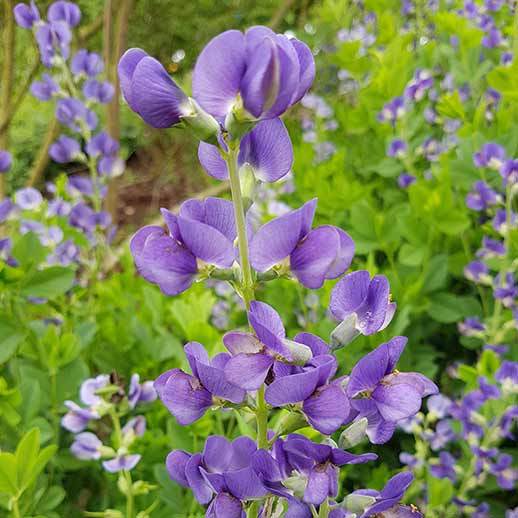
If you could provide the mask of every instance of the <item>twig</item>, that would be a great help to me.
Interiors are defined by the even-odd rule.
[[[286,14],[290,9],[295,2],[295,0],[284,0],[279,6],[279,7],[273,15],[268,25],[273,31],[279,26],[283,19]]]
[[[41,147],[39,149],[32,168],[29,175],[29,178],[27,182],[27,186],[34,186],[39,182],[50,160],[48,153],[50,147],[54,141],[58,134],[60,125],[57,119],[53,117],[46,134]]]

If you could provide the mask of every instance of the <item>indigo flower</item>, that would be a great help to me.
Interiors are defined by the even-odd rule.
[[[497,461],[490,466],[490,472],[496,477],[498,485],[503,489],[510,490],[515,489],[518,478],[518,470],[512,467],[513,457],[508,454],[500,454]]]
[[[81,17],[81,13],[79,7],[71,1],[59,0],[50,5],[47,12],[47,17],[50,22],[64,22],[71,27],[75,27],[79,24]]]
[[[190,342],[184,348],[193,375],[187,374],[179,369],[173,369],[164,373],[157,378],[154,384],[155,389],[163,403],[176,418],[179,424],[188,425],[200,418],[211,406],[217,405],[218,401],[225,400],[234,403],[241,403],[245,396],[245,390],[226,380],[224,370],[231,357],[228,353],[221,353],[210,360],[204,347],[196,342]]]
[[[325,342],[317,337],[308,333],[301,333],[295,337],[294,341],[308,346],[312,350],[313,358],[303,366],[288,366],[277,362],[273,367],[274,379],[267,387],[265,393],[265,400],[274,407],[279,407],[289,404],[302,403],[301,409],[312,427],[324,434],[330,434],[339,429],[350,412],[350,404],[339,379],[334,382],[329,381],[337,371],[337,361],[330,353],[329,348]]]
[[[0,223],[1,223],[5,222],[8,218],[10,214],[12,214],[16,207],[15,206],[9,198],[5,198],[4,200],[0,202]]]
[[[136,48],[127,50],[119,61],[118,70],[121,88],[124,98],[131,109],[140,115],[148,125],[158,128],[166,128],[179,123],[181,119],[189,113],[189,100],[178,85],[174,82],[161,64],[142,50]]]
[[[102,464],[105,470],[111,473],[115,473],[123,470],[130,471],[137,465],[141,458],[141,455],[137,454],[121,454],[112,459],[103,461]]]
[[[514,304],[515,299],[518,298],[518,286],[515,281],[513,273],[508,272],[504,275],[499,275],[495,278],[493,294],[496,299],[501,300],[503,305],[508,308],[512,308]]]
[[[405,189],[407,188],[411,185],[416,182],[416,177],[407,173],[402,173],[398,178],[397,182],[400,188]]]
[[[84,432],[78,434],[74,437],[74,441],[70,448],[72,454],[80,460],[98,460],[101,456],[102,443],[96,435],[90,432]]]
[[[58,245],[54,251],[46,260],[51,264],[59,264],[63,266],[68,266],[71,264],[78,262],[80,255],[80,250],[78,246],[71,240],[67,240]]]
[[[506,160],[506,153],[503,147],[494,143],[486,143],[481,149],[473,155],[473,160],[476,167],[487,167],[499,171]]]
[[[101,374],[94,378],[89,378],[83,382],[80,388],[80,398],[85,405],[95,406],[101,404],[103,400],[101,396],[97,394],[97,391],[105,387],[109,384],[110,380],[109,375]]]
[[[113,97],[115,90],[113,85],[109,82],[100,82],[94,79],[89,79],[84,83],[83,88],[83,94],[86,99],[104,104],[109,103]]]
[[[236,255],[234,244],[236,233],[232,203],[218,198],[208,198],[204,200],[189,200],[183,203],[177,216],[165,209],[161,210],[169,230],[169,235],[159,226],[148,226],[141,229],[134,235],[130,243],[130,248],[139,273],[148,281],[158,285],[166,295],[175,295],[185,290],[191,285],[198,270],[197,258],[206,263],[222,268],[229,268],[234,262]]]
[[[205,110],[215,117],[225,117],[242,102],[246,118],[263,119],[278,117],[303,97],[312,84],[315,73],[315,66],[311,51],[305,44],[296,39],[289,39],[284,35],[276,34],[265,26],[255,26],[248,29],[244,34],[236,30],[229,30],[213,38],[200,53],[195,66],[192,83],[193,96]]]
[[[82,74],[89,77],[95,77],[103,71],[104,65],[101,57],[96,53],[81,49],[73,56],[71,63],[71,71],[75,76]]]
[[[427,405],[429,416],[433,416],[434,419],[442,419],[447,416],[452,403],[450,399],[442,394],[437,394],[429,397],[427,401]]]
[[[190,454],[181,450],[173,450],[166,459],[166,466],[171,478],[182,486],[190,488],[198,502],[203,505],[210,504],[207,516],[218,518],[241,518],[243,511],[241,501],[266,497],[267,490],[253,466],[260,458],[260,454],[254,441],[247,437],[239,437],[232,442],[221,436],[211,436],[207,439],[202,453]]]
[[[320,288],[326,279],[333,279],[341,275],[350,265],[354,252],[354,243],[346,232],[334,226],[326,225],[311,229],[317,200],[313,199],[300,208],[267,223],[258,229],[250,241],[250,258],[253,268],[260,272],[264,272],[285,260],[289,260],[289,267],[294,276],[305,286],[312,289]]]
[[[501,199],[500,195],[496,192],[483,181],[477,181],[473,186],[473,191],[466,196],[466,204],[468,208],[477,211],[487,210],[491,206],[496,204]]]
[[[239,168],[249,166],[257,179],[266,182],[275,182],[290,172],[293,162],[293,150],[291,140],[284,124],[279,118],[262,121],[255,126],[252,131],[245,135],[240,143],[240,151],[238,157]],[[219,180],[224,180],[228,178],[228,171],[226,163],[221,156],[220,152],[216,146],[200,141],[198,152],[200,163],[209,175]]]
[[[39,100],[44,101],[50,100],[53,96],[59,92],[59,86],[53,79],[50,75],[46,73],[42,75],[42,81],[34,81],[31,85],[30,90],[33,96]]]
[[[442,420],[437,423],[435,430],[431,435],[426,437],[430,444],[431,449],[435,451],[440,450],[446,446],[449,442],[453,441],[456,437],[456,435],[452,428],[450,420]]]
[[[56,162],[61,163],[68,163],[80,156],[81,150],[80,144],[72,138],[65,135],[61,135],[50,147],[49,152],[50,157]]]
[[[458,322],[458,329],[461,334],[465,336],[480,336],[486,329],[485,325],[482,323],[478,317],[468,317],[462,322]]]
[[[499,29],[492,27],[486,34],[482,39],[482,46],[492,49],[500,46],[503,42],[502,34]]]
[[[500,172],[505,182],[509,185],[513,185],[518,183],[518,160],[513,159],[511,160],[507,160],[503,165]]]
[[[16,22],[20,27],[27,29],[32,29],[33,25],[40,20],[40,13],[34,1],[35,0],[31,0],[30,5],[20,3],[15,6],[13,11]]]
[[[365,518],[377,516],[384,516],[386,511],[390,510],[399,503],[408,488],[412,482],[414,477],[411,472],[402,472],[392,477],[381,491],[369,489],[365,489],[354,491],[351,495],[360,495],[374,498],[374,503],[368,506],[360,516],[360,518]],[[422,518],[422,515],[418,511],[414,513],[402,514],[402,518],[415,515],[415,518]],[[400,516],[396,511],[394,515],[396,517]]]
[[[68,412],[61,418],[61,425],[66,429],[74,433],[83,431],[88,425],[91,420],[96,420],[101,417],[97,411],[81,407],[72,401],[65,401],[64,404],[68,408]]]
[[[433,476],[437,478],[449,478],[453,483],[456,479],[455,464],[455,459],[449,452],[445,451],[441,451],[439,455],[438,463],[430,465],[430,471]]]
[[[41,59],[44,66],[49,67],[53,65],[57,51],[64,59],[68,58],[72,36],[69,26],[62,21],[50,23],[45,23],[39,26],[36,32],[36,40],[38,44]]]
[[[502,362],[502,363],[495,375],[495,379],[502,384],[504,390],[509,389],[510,392],[515,391],[518,387],[518,362],[514,362],[506,360]]]
[[[81,131],[81,124],[86,125],[91,131],[97,126],[98,120],[97,115],[91,110],[87,108],[80,100],[72,98],[67,98],[65,99],[61,99],[57,102],[56,111],[56,116],[59,121],[74,131],[79,132]]]
[[[489,274],[489,270],[487,266],[484,262],[476,260],[469,263],[464,269],[464,273],[465,277],[473,282],[478,283],[486,283],[491,282],[491,277]]]
[[[130,384],[127,396],[129,405],[133,409],[139,403],[145,403],[154,401],[157,397],[157,394],[153,386],[153,381],[147,381],[143,383],[140,383],[140,378],[139,374],[133,374],[131,377]]]
[[[12,165],[12,157],[10,153],[8,151],[4,150],[0,150],[0,173],[5,173],[10,170],[10,169]]]
[[[39,191],[31,187],[27,187],[19,190],[15,193],[14,200],[16,204],[20,209],[25,210],[34,210],[38,208],[43,201],[43,197]]]
[[[352,407],[359,412],[358,417],[367,417],[369,424],[367,431],[370,441],[376,444],[386,442],[393,434],[397,421],[410,417],[418,412],[423,398],[429,395],[439,393],[436,385],[422,374],[413,372],[407,373],[401,373],[394,368],[407,342],[406,337],[396,337],[388,342],[381,345],[373,351],[362,358],[352,369],[347,387],[347,394],[350,398]]]
[[[477,251],[477,257],[481,258],[503,256],[506,254],[506,248],[504,243],[498,240],[493,239],[488,237],[489,236],[484,236],[482,242],[482,248]]]
[[[228,332],[223,338],[223,342],[232,355],[225,368],[225,375],[228,381],[246,390],[257,390],[264,382],[273,366],[277,362],[305,365],[312,357],[312,348],[304,344],[311,343],[313,348],[317,346],[316,342],[321,342],[318,338],[308,334],[298,335],[299,338],[306,339],[305,343],[287,339],[282,321],[278,314],[272,307],[265,303],[257,301],[252,301],[248,315],[249,322],[256,335],[244,332],[236,331]],[[246,372],[246,377],[242,374]]]
[[[303,502],[308,504],[319,505],[329,497],[333,498],[337,496],[338,490],[338,468],[348,464],[362,464],[376,459],[378,455],[370,453],[355,455],[329,444],[316,444],[303,435],[293,434],[288,436],[285,440],[279,439],[274,444],[274,456],[279,464],[281,473],[287,477],[295,470],[303,477],[304,483]]]
[[[86,151],[90,157],[97,157],[101,155],[106,156],[112,156],[117,154],[119,150],[119,143],[114,139],[107,133],[107,132],[103,131],[98,133],[90,139],[86,146]]]
[[[395,157],[400,158],[404,157],[407,151],[408,147],[406,142],[400,139],[395,139],[390,142],[387,152],[388,157]]]
[[[406,98],[417,102],[423,99],[426,93],[433,85],[433,78],[430,72],[426,70],[417,70],[415,73],[413,78],[408,85],[405,90],[405,96]]]
[[[405,103],[403,97],[397,97],[385,104],[381,111],[378,115],[378,120],[381,122],[389,122],[393,124],[405,114]]]
[[[387,278],[382,275],[376,275],[371,279],[368,270],[359,270],[346,275],[336,284],[332,291],[329,309],[334,318],[341,322],[332,333],[333,345],[340,346],[345,345],[360,334],[368,336],[385,329],[391,321],[395,313],[396,304],[390,301],[390,288]]]

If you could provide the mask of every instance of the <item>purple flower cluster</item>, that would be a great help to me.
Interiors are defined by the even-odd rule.
[[[276,182],[290,172],[293,156],[289,134],[278,116],[303,97],[313,80],[314,68],[310,50],[300,41],[277,35],[264,27],[255,27],[245,32],[228,31],[212,40],[199,56],[193,76],[193,98],[188,98],[158,62],[139,49],[128,50],[118,65],[123,94],[129,106],[154,127],[185,126],[200,140],[199,159],[206,171],[215,178],[231,180],[232,202],[217,198],[184,201],[177,214],[161,210],[167,227],[145,226],[132,237],[130,248],[139,273],[169,296],[186,291],[196,279],[226,279],[241,297],[247,310],[248,328],[229,331],[222,338],[227,351],[210,356],[202,344],[190,341],[184,349],[190,371],[174,368],[158,377],[154,385],[160,399],[180,425],[191,425],[211,409],[232,410],[257,417],[257,439],[209,436],[201,453],[173,450],[165,461],[171,478],[191,490],[199,503],[207,507],[206,516],[214,518],[241,518],[245,511],[255,517],[277,505],[288,505],[287,516],[309,518],[316,515],[338,517],[357,516],[423,516],[417,509],[399,504],[413,477],[408,472],[394,476],[382,491],[358,490],[337,502],[340,467],[377,459],[373,453],[355,455],[345,450],[368,437],[375,445],[390,440],[398,423],[414,416],[421,407],[422,399],[439,391],[433,382],[419,373],[398,371],[395,366],[406,345],[406,337],[395,337],[359,360],[348,375],[340,374],[333,350],[346,345],[360,334],[371,335],[388,327],[396,310],[386,277],[359,270],[344,276],[332,290],[330,312],[339,322],[331,337],[333,347],[314,334],[304,332],[290,338],[278,312],[268,304],[255,300],[255,285],[284,276],[310,289],[320,289],[326,280],[340,278],[350,266],[354,253],[354,243],[346,232],[330,224],[313,228],[317,199],[261,224],[251,207],[256,198],[256,182]],[[429,87],[427,74],[419,73],[412,97],[420,97]],[[323,440],[293,433],[308,426],[327,438]],[[328,436],[342,429],[339,446]],[[326,107],[314,99],[317,109]]]
[[[75,457],[81,460],[95,460],[104,459],[102,463],[104,469],[112,473],[124,470],[128,471],[134,468],[141,459],[141,454],[131,453],[131,448],[135,438],[142,436],[146,429],[146,420],[144,416],[140,415],[129,418],[121,429],[119,418],[133,410],[139,405],[154,401],[157,395],[151,381],[140,383],[140,378],[138,374],[133,374],[127,392],[123,387],[113,383],[109,375],[102,375],[85,380],[80,387],[80,399],[84,406],[79,405],[72,401],[64,401],[68,411],[61,420],[61,425],[69,431],[75,434],[70,450]],[[93,431],[86,431],[105,415],[110,415],[113,422],[115,437],[113,447],[105,445]]]

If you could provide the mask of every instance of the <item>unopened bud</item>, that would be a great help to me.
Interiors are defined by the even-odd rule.
[[[239,175],[241,191],[243,199],[245,212],[250,208],[254,201],[254,197],[256,185],[256,180],[254,174],[253,168],[246,162],[239,170]]]
[[[344,319],[331,333],[331,349],[338,349],[348,344],[354,340],[360,333],[356,327],[357,318],[355,314],[351,314]]]
[[[308,425],[304,416],[297,412],[291,412],[287,414],[280,420],[278,428],[278,435],[286,435],[294,432]]]
[[[191,131],[194,136],[200,140],[214,145],[218,145],[218,136],[220,132],[220,126],[216,119],[202,109],[200,105],[193,99],[189,97],[190,107],[189,113],[183,116],[182,118],[187,128]]]
[[[284,338],[283,343],[289,350],[291,354],[291,363],[298,365],[304,365],[311,360],[313,356],[311,349],[307,346],[303,344],[290,340]]]
[[[368,424],[367,418],[363,417],[357,421],[353,422],[350,426],[343,431],[339,437],[338,444],[341,449],[346,449],[351,448],[359,444],[365,437]]]

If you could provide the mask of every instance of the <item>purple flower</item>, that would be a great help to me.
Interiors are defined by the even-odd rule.
[[[496,212],[492,222],[494,230],[502,234],[506,234],[510,228],[516,226],[518,221],[518,214],[511,211],[508,218],[507,210],[503,209],[498,209]]]
[[[430,465],[430,471],[433,476],[437,478],[447,478],[454,482],[456,480],[455,463],[455,459],[449,452],[445,451],[441,451],[439,455],[438,463]]]
[[[514,362],[506,360],[502,362],[502,364],[498,370],[495,375],[495,379],[503,385],[511,388],[515,388],[518,384],[518,362]]]
[[[407,173],[403,173],[399,176],[397,181],[400,188],[405,189],[409,187],[411,185],[416,182],[416,177]]]
[[[511,433],[514,423],[514,422],[518,420],[518,406],[512,406],[506,410],[501,419],[499,424],[501,431],[501,437],[513,440],[515,440],[515,436]]]
[[[367,489],[354,491],[351,495],[362,495],[374,498],[374,503],[366,508],[359,518],[366,518],[376,516],[384,516],[386,511],[392,510],[400,501],[413,480],[412,473],[404,471],[392,477],[381,491]],[[414,516],[411,512],[407,514],[398,514],[397,507],[394,516],[404,518]],[[414,518],[422,518],[422,515],[417,511]]]
[[[486,329],[485,325],[482,323],[478,317],[467,317],[463,322],[459,322],[458,329],[461,334],[465,336],[481,336]]]
[[[72,454],[80,460],[98,460],[101,456],[101,449],[103,445],[102,443],[96,435],[90,432],[84,432],[74,436],[74,441],[70,448]]]
[[[279,472],[276,464],[264,450],[258,450],[254,441],[247,437],[240,437],[231,442],[221,436],[211,436],[207,439],[202,453],[190,454],[181,450],[173,450],[166,459],[166,466],[171,478],[179,484],[191,489],[196,499],[200,504],[205,505],[212,501],[206,516],[221,518],[241,518],[243,512],[241,500],[261,498],[267,495],[267,490],[258,472],[253,465],[263,464],[266,453],[270,470]]]
[[[141,459],[141,455],[137,454],[121,454],[112,459],[108,460],[102,462],[103,468],[107,471],[111,473],[115,473],[124,470],[129,471],[133,469]]]
[[[65,22],[59,21],[58,22],[48,23],[39,26],[36,32],[36,39],[39,49],[42,62],[46,67],[51,67],[57,51],[64,59],[67,59],[69,54],[69,48],[72,37],[69,26]]]
[[[65,201],[60,198],[55,198],[49,202],[47,210],[47,214],[49,217],[58,216],[66,216],[70,213],[71,207],[69,203]]]
[[[518,160],[514,159],[505,161],[500,171],[500,172],[506,183],[506,184],[513,185],[518,183]]]
[[[367,417],[369,424],[367,431],[370,441],[376,444],[385,442],[392,436],[397,421],[410,417],[418,412],[423,398],[429,395],[438,393],[438,389],[434,383],[423,375],[414,372],[404,373],[395,370],[396,364],[407,342],[406,337],[396,337],[388,342],[381,345],[373,351],[365,356],[356,364],[352,370],[347,387],[347,394],[350,398],[352,407],[359,412],[358,417]]]
[[[15,193],[14,199],[16,204],[20,209],[27,210],[36,210],[40,206],[43,201],[43,197],[39,191],[31,187],[27,187],[19,190]]]
[[[354,243],[348,234],[337,227],[326,225],[311,229],[317,200],[313,199],[300,208],[273,220],[260,227],[250,241],[250,258],[252,266],[259,272],[264,272],[288,258],[291,271],[298,280],[305,286],[312,289],[320,288],[326,279],[333,279],[341,275],[350,265],[354,252]]]
[[[500,199],[499,194],[491,188],[483,181],[477,181],[473,186],[473,191],[466,196],[466,204],[468,208],[477,211],[487,210],[491,206],[496,204]]]
[[[190,113],[190,101],[180,88],[170,77],[162,65],[155,59],[150,57],[144,50],[134,48],[126,51],[119,61],[118,70],[121,88],[124,98],[131,109],[141,116],[146,123],[157,128],[166,128],[179,123],[182,118]]]
[[[30,90],[33,96],[38,99],[42,101],[47,101],[51,99],[55,94],[59,92],[59,87],[50,75],[46,73],[42,75],[42,81],[36,81],[31,84]]]
[[[98,122],[97,115],[91,110],[87,109],[83,103],[77,99],[71,98],[66,98],[58,101],[56,109],[56,116],[59,121],[74,131],[79,132],[82,130],[81,124],[85,125],[91,130],[95,129]]]
[[[493,294],[495,298],[501,300],[503,305],[508,308],[512,308],[514,304],[514,300],[518,297],[518,287],[515,282],[514,276],[511,272],[507,272],[504,276],[499,275],[495,278],[494,285],[494,289]]]
[[[40,20],[40,14],[38,9],[34,1],[35,0],[31,0],[30,6],[22,3],[17,4],[14,8],[14,16],[17,24],[21,27],[27,29],[31,29],[35,23]]]
[[[139,415],[129,419],[126,423],[122,428],[122,434],[124,438],[129,436],[138,437],[144,435],[146,428],[146,420],[144,416]]]
[[[49,154],[52,159],[56,162],[61,163],[66,163],[70,162],[79,156],[81,152],[81,148],[79,143],[72,138],[65,135],[61,135],[51,146],[49,150]]]
[[[302,410],[312,427],[324,434],[330,434],[338,430],[350,412],[350,403],[341,385],[340,378],[334,382],[329,382],[337,369],[336,359],[329,352],[329,348],[325,342],[317,337],[308,333],[302,333],[294,337],[295,342],[307,345],[312,350],[313,358],[303,366],[288,366],[279,362],[274,365],[273,372],[275,377],[273,382],[268,385],[265,392],[266,401],[275,408],[290,404],[302,403]]]
[[[67,240],[58,245],[52,255],[47,258],[49,264],[59,264],[63,266],[67,266],[78,261],[80,254],[80,250],[78,246],[71,240]]]
[[[247,166],[251,167],[255,177],[263,182],[274,182],[285,176],[290,172],[293,162],[293,150],[291,140],[284,124],[279,118],[262,121],[255,126],[253,130],[245,135],[241,141],[238,162],[239,167]],[[216,146],[200,141],[198,152],[200,163],[209,175],[220,180],[228,179],[228,171],[226,163],[221,156],[220,152]]]
[[[456,435],[452,428],[450,420],[442,420],[437,423],[434,433],[426,437],[430,444],[431,449],[435,451],[439,450],[443,448],[450,442],[456,438]]]
[[[198,270],[196,258],[221,268],[228,268],[234,263],[235,255],[234,242],[236,235],[232,203],[218,198],[208,198],[204,200],[189,200],[183,203],[177,216],[165,209],[161,209],[170,233],[166,233],[160,226],[148,226],[141,229],[132,237],[130,248],[139,273],[148,281],[158,285],[164,294],[175,295],[185,290],[191,285]]]
[[[81,13],[79,7],[72,2],[62,0],[58,0],[50,5],[47,12],[47,17],[50,22],[64,22],[71,27],[75,27],[79,24],[81,17]]]
[[[5,198],[4,200],[0,202],[0,223],[2,223],[7,220],[7,219],[11,213],[15,208],[15,206],[11,201],[9,198]]]
[[[104,67],[102,59],[98,54],[82,49],[73,56],[71,63],[71,70],[74,75],[84,74],[89,77],[95,77],[103,71]]]
[[[508,66],[512,64],[514,56],[512,52],[507,51],[502,53],[500,60],[501,65],[506,66]]]
[[[99,155],[108,156],[112,156],[117,154],[119,150],[119,143],[114,139],[107,133],[107,132],[103,131],[98,133],[90,139],[86,146],[86,151],[90,157],[98,157]]]
[[[111,83],[107,82],[100,82],[94,79],[89,79],[84,83],[83,88],[83,94],[86,99],[94,101],[105,104],[110,102],[113,97],[115,91],[114,87]]]
[[[61,425],[66,429],[74,433],[82,432],[88,425],[91,420],[95,420],[100,418],[100,416],[97,412],[86,408],[82,408],[74,402],[68,400],[64,402],[69,411],[61,418]]]
[[[250,118],[261,119],[278,117],[303,97],[312,84],[315,73],[315,66],[311,51],[305,44],[296,39],[288,39],[285,35],[276,34],[265,26],[256,26],[247,30],[244,34],[236,30],[229,30],[213,38],[202,51],[197,60],[193,75],[192,86],[194,97],[206,111],[215,117],[224,117],[238,105],[240,99],[245,110]]]
[[[341,322],[332,334],[333,340],[333,345],[340,346],[348,343],[360,334],[371,335],[386,328],[393,318],[396,308],[396,304],[390,301],[390,288],[387,278],[382,275],[376,275],[371,279],[368,270],[359,270],[351,273],[343,277],[335,286],[332,291],[329,309],[334,318]]]
[[[104,156],[98,161],[97,168],[100,175],[110,177],[116,177],[122,175],[125,169],[125,164],[124,160],[119,157],[115,156]]]
[[[427,405],[429,414],[433,414],[436,419],[442,419],[448,415],[449,415],[449,409],[452,403],[450,399],[442,394],[437,394],[429,397],[427,401]]]
[[[80,388],[80,398],[85,405],[94,406],[99,404],[103,401],[101,396],[97,394],[97,391],[105,387],[109,384],[110,380],[109,375],[101,374],[94,378],[89,378],[83,382]]]
[[[477,152],[473,156],[473,160],[476,167],[488,167],[495,170],[500,170],[506,159],[506,153],[503,147],[494,143],[487,143]]]
[[[336,498],[338,491],[338,479],[339,467],[350,464],[362,464],[376,459],[378,455],[370,453],[355,455],[343,450],[327,444],[316,444],[303,435],[293,434],[288,436],[286,440],[278,439],[274,445],[274,455],[279,465],[281,473],[286,479],[295,471],[302,476],[304,483],[303,503],[319,505],[329,497]]]
[[[482,242],[482,248],[477,251],[477,257],[481,258],[503,256],[506,254],[506,249],[505,244],[501,241],[497,240],[484,236]]]
[[[433,85],[433,78],[430,72],[426,70],[417,70],[414,75],[413,79],[409,83],[405,90],[405,97],[410,100],[418,102],[423,99],[426,93]]]
[[[518,470],[512,467],[513,457],[508,454],[500,454],[497,461],[490,466],[490,472],[496,477],[499,487],[506,490],[511,490],[516,488],[516,484],[518,480]]]
[[[152,381],[147,381],[141,384],[139,374],[133,374],[131,377],[130,384],[127,397],[130,408],[134,408],[139,403],[145,403],[154,401],[157,397]]]
[[[393,124],[405,114],[405,103],[403,97],[397,97],[392,100],[384,105],[381,111],[378,115],[378,120],[381,122],[389,122]]]
[[[435,138],[427,138],[423,143],[420,149],[428,161],[433,162],[437,161],[441,153],[443,153],[445,150],[444,146]]]
[[[164,373],[155,380],[154,387],[158,395],[164,404],[181,425],[187,425],[197,420],[212,406],[218,404],[217,398],[236,403],[242,402],[245,396],[245,391],[227,380],[224,373],[224,369],[231,357],[228,353],[221,353],[210,360],[204,347],[196,342],[190,342],[184,348],[193,375],[187,374],[179,369],[173,369]]]
[[[491,277],[489,274],[489,270],[487,266],[484,262],[475,260],[469,263],[464,269],[464,273],[465,277],[473,282],[478,283],[487,283],[491,281]]]
[[[322,341],[312,335],[304,334],[299,334],[298,338],[304,339],[305,343],[293,341],[286,338],[285,328],[279,315],[272,307],[265,303],[257,301],[252,301],[248,315],[249,322],[256,335],[238,331],[232,331],[223,336],[223,342],[232,355],[225,368],[225,375],[227,380],[248,391],[256,390],[263,384],[271,368],[277,361],[304,365],[312,358],[312,348],[319,346],[320,351]],[[311,347],[304,344],[311,343]],[[247,375],[243,375],[246,371]]]
[[[497,28],[493,27],[486,34],[482,39],[482,46],[492,49],[500,46],[503,42],[502,34]]]
[[[10,153],[8,151],[4,150],[0,150],[0,173],[5,173],[10,170],[10,169],[12,165],[12,157]]]
[[[388,157],[395,157],[400,158],[404,157],[407,151],[408,147],[406,142],[400,139],[395,139],[390,142],[387,152]]]

